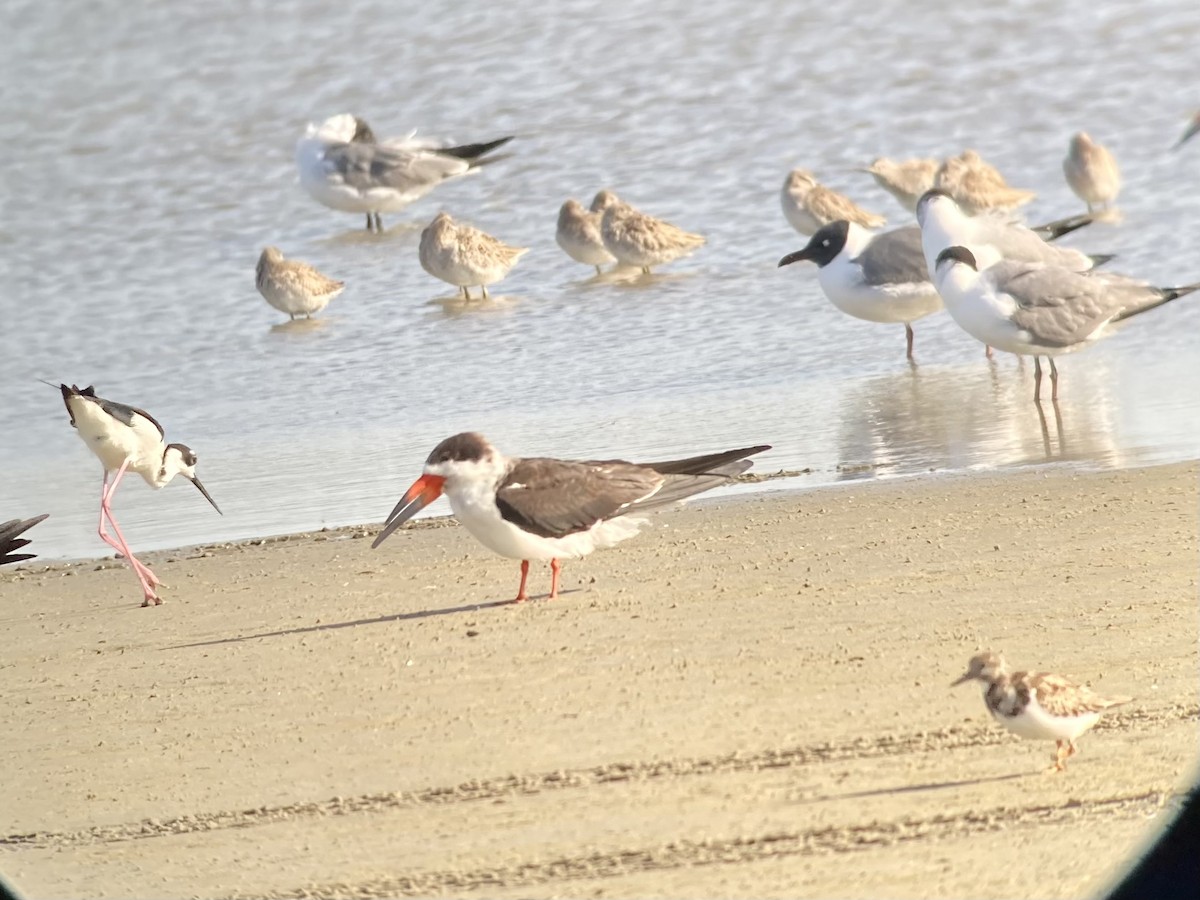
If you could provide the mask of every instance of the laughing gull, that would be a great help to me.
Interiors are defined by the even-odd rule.
[[[262,252],[256,267],[256,288],[272,307],[288,314],[293,321],[298,314],[310,318],[312,314],[325,308],[329,302],[344,290],[344,282],[331,279],[303,261],[285,259],[281,251],[274,247],[267,247]]]
[[[575,199],[568,199],[561,207],[557,223],[556,240],[559,246],[574,260],[583,264],[594,266],[598,275],[602,273],[601,266],[616,261],[614,256],[605,248],[600,230],[603,210],[594,211],[586,209]]]
[[[1053,357],[1080,350],[1110,333],[1113,325],[1200,289],[1200,283],[1174,288],[1162,288],[1123,275],[1100,272],[1082,274],[1063,267],[1041,263],[1004,259],[982,269],[970,249],[955,245],[940,252],[934,268],[934,281],[949,313],[964,330],[986,344],[1014,354],[1035,356],[1035,401],[1040,401],[1041,367],[1039,357],[1050,358],[1053,401],[1058,399],[1058,373]]]
[[[687,232],[672,224],[644,213],[618,198],[613,192],[605,190],[598,194],[592,205],[593,210],[602,209],[601,234],[605,247],[621,265],[639,268],[648,275],[652,267],[687,256],[707,241],[703,236]]]
[[[456,223],[446,212],[440,212],[422,232],[419,247],[419,260],[422,267],[433,276],[461,288],[464,299],[470,300],[469,286],[481,286],[483,299],[489,299],[487,286],[503,280],[528,249],[508,245],[488,234],[465,223]]]
[[[666,462],[635,464],[619,460],[591,461],[505,457],[478,433],[461,433],[441,441],[427,458],[422,475],[410,486],[389,516],[371,548],[377,548],[389,535],[444,492],[455,516],[478,541],[500,556],[521,560],[521,578],[516,603],[528,599],[526,585],[530,560],[549,560],[552,573],[550,600],[558,597],[559,558],[579,558],[634,536],[647,521],[642,515],[726,483],[753,465],[745,457],[770,449],[765,445]]]
[[[873,234],[853,222],[837,221],[817,230],[805,248],[782,257],[779,267],[803,260],[813,261],[818,267],[818,281],[827,298],[843,313],[872,322],[905,324],[907,359],[913,359],[913,330],[910,323],[942,309],[942,300],[930,280],[922,251],[920,230],[915,226],[905,226],[888,232]]]
[[[81,388],[61,384],[60,389],[71,423],[87,446],[101,461],[104,469],[98,534],[104,542],[125,557],[138,579],[144,594],[143,607],[163,603],[153,588],[162,584],[149,568],[134,557],[111,509],[111,500],[127,469],[137,473],[154,489],[162,489],[177,475],[187,477],[217,512],[222,512],[194,472],[198,457],[188,446],[178,443],[165,443],[163,427],[148,413],[137,408],[98,397],[92,387]],[[115,539],[105,529],[106,520],[112,527]],[[108,477],[115,472],[111,485]]]
[[[1000,259],[1048,263],[1082,273],[1113,258],[1109,255],[1090,256],[1074,249],[1054,245],[1047,242],[1091,222],[1090,216],[1079,216],[1054,222],[1035,230],[1007,219],[1003,214],[985,212],[974,216],[970,215],[943,189],[931,189],[919,200],[917,211],[926,263],[932,273],[937,256],[948,247],[958,245],[969,247],[983,268]]]
[[[973,215],[986,210],[1008,211],[1027,203],[1036,197],[1036,192],[1010,187],[997,169],[982,159],[976,151],[969,149],[956,157],[949,157],[943,161],[935,177],[934,187],[942,189],[952,196],[966,212]]]
[[[895,161],[885,157],[878,157],[868,167],[857,170],[871,175],[879,186],[887,191],[909,212],[915,211],[917,202],[921,195],[933,187],[940,164],[939,160],[928,158],[917,158]]]
[[[803,169],[794,169],[787,176],[781,190],[780,199],[783,212],[787,220],[796,231],[806,236],[811,236],[824,226],[839,220],[846,220],[868,228],[877,228],[886,224],[886,218],[864,210],[847,197],[818,183],[812,173]]]
[[[1072,136],[1063,165],[1064,174],[1068,185],[1075,194],[1086,203],[1090,214],[1097,205],[1107,209],[1117,196],[1121,186],[1121,177],[1114,157],[1106,147],[1092,140],[1088,134],[1081,131]]]
[[[23,533],[48,517],[47,513],[25,520],[15,519],[0,523],[0,565],[15,563],[35,558],[37,554],[31,553],[20,553],[16,552],[31,543],[30,539],[21,537]]]
[[[424,196],[444,181],[466,174],[487,163],[497,161],[504,157],[485,157],[489,153],[511,140],[510,136],[487,142],[438,148],[411,138],[379,142],[364,120],[349,114],[341,114],[329,118],[319,125],[310,124],[295,148],[301,185],[319,202],[335,210],[366,214],[368,231],[383,231],[381,213],[399,211]]]

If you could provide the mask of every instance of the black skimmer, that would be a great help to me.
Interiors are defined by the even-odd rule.
[[[482,544],[502,556],[521,560],[521,578],[516,602],[528,599],[526,587],[530,559],[548,560],[553,571],[549,600],[558,597],[559,558],[581,557],[634,536],[646,520],[638,516],[721,485],[752,466],[747,457],[771,448],[763,445],[672,461],[638,464],[617,460],[591,461],[505,457],[479,433],[461,433],[441,441],[427,458],[422,475],[406,490],[371,546],[375,548],[406,521],[445,492],[455,516]]]
[[[162,584],[148,567],[134,557],[111,510],[111,499],[127,469],[136,472],[154,489],[161,489],[177,475],[187,477],[219,514],[220,510],[195,473],[197,456],[188,446],[178,443],[165,443],[163,427],[148,413],[137,408],[97,397],[92,386],[81,388],[60,384],[61,393],[72,424],[88,447],[102,462],[104,472],[98,533],[103,541],[126,558],[141,584],[144,595],[143,607],[163,603],[153,588]],[[105,530],[105,519],[111,524],[116,539]],[[115,472],[111,485],[108,478]]]
[[[25,520],[14,519],[0,524],[0,565],[14,563],[34,558],[37,554],[16,552],[30,543],[30,539],[20,537],[23,533],[48,517],[48,514],[44,514]]]

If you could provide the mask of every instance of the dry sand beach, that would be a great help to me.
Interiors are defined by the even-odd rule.
[[[446,895],[505,897],[1095,897],[1167,813],[1195,763],[1197,743],[1197,475],[1198,463],[1097,473],[1058,468],[870,482],[702,502],[665,514],[638,540],[565,566],[562,599],[503,605],[516,587],[517,564],[494,557],[445,519],[402,531],[376,552],[367,549],[376,526],[146,556],[169,587],[164,607],[142,609],[133,576],[114,560],[1,573],[0,869],[30,896],[255,897]],[[988,718],[977,686],[948,687],[978,646],[1003,650],[1018,668],[1048,668],[1136,701],[1104,717],[1062,775],[1045,775],[1053,745],[1015,739]],[[545,596],[549,572],[539,567],[530,589]]]

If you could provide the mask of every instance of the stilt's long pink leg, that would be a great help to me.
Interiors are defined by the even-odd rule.
[[[142,587],[144,595],[143,606],[158,605],[162,602],[155,592],[144,572],[150,570],[134,557],[120,529],[119,525],[112,512],[110,502],[128,466],[127,459],[118,471],[112,483],[102,500],[102,516],[106,514],[114,532],[122,553],[129,562]]]
[[[108,474],[106,469],[102,488],[101,505],[98,526],[98,534],[100,538],[123,558],[128,559],[124,547],[109,535],[105,529],[106,512],[105,505],[109,497]],[[142,574],[154,587],[162,584],[150,569],[135,558],[130,564]]]
[[[100,539],[127,560],[133,570],[140,572],[145,580],[150,582],[151,586],[158,587],[162,583],[150,568],[139,559],[130,559],[127,553],[128,547],[117,543],[104,529],[104,518],[108,516],[115,530],[116,522],[105,509],[109,499],[117,486],[114,480],[112,489],[108,485],[108,469],[104,473],[104,484],[103,489],[100,493],[100,524],[95,531],[100,535]]]

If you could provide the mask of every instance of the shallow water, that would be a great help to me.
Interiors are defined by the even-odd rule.
[[[1120,224],[1094,226],[1066,240],[1091,252],[1117,252],[1113,268],[1171,285],[1200,279],[1200,143],[1169,151],[1191,110],[1200,17],[1193,2],[1156,3],[1153,15],[1075,2],[881,4],[855,12],[816,2],[694,4],[662,1],[614,5],[499,3],[465,13],[420,4],[214,3],[191,9],[104,4],[20,4],[0,12],[9,41],[0,107],[10,132],[0,208],[4,329],[0,337],[0,519],[50,512],[34,534],[41,557],[90,556],[106,550],[94,534],[101,469],[70,431],[59,397],[36,378],[95,384],[101,395],[147,408],[201,457],[199,473],[226,514],[218,517],[185,482],[157,493],[129,480],[115,504],[134,548],[154,548],[382,519],[440,437],[471,427],[512,453],[652,459],[768,441],[759,470],[811,468],[799,485],[944,470],[1040,465],[1133,466],[1196,456],[1198,305],[1186,299],[1138,319],[1116,337],[1062,362],[1062,402],[1038,415],[1029,367],[1006,355],[993,362],[943,314],[917,323],[918,368],[905,363],[902,329],[845,318],[821,296],[812,267],[775,268],[777,259],[805,242],[785,224],[776,195],[788,169],[800,164],[898,225],[907,215],[866,176],[848,171],[876,156],[944,155],[975,146],[1017,185],[1040,191],[1029,219],[1052,219],[1080,208],[1060,174],[1069,134],[1084,128],[1115,151],[1125,178]],[[291,150],[305,123],[347,110],[367,117],[380,135],[420,132],[466,141],[516,133],[511,157],[386,219],[384,236],[366,235],[361,218],[320,208],[297,186]],[[694,257],[630,282],[594,278],[555,246],[556,209],[568,195],[587,200],[601,186],[710,239]],[[489,304],[461,305],[417,264],[418,231],[440,207],[530,251]],[[349,283],[319,320],[285,325],[255,292],[253,265],[267,242]]]

